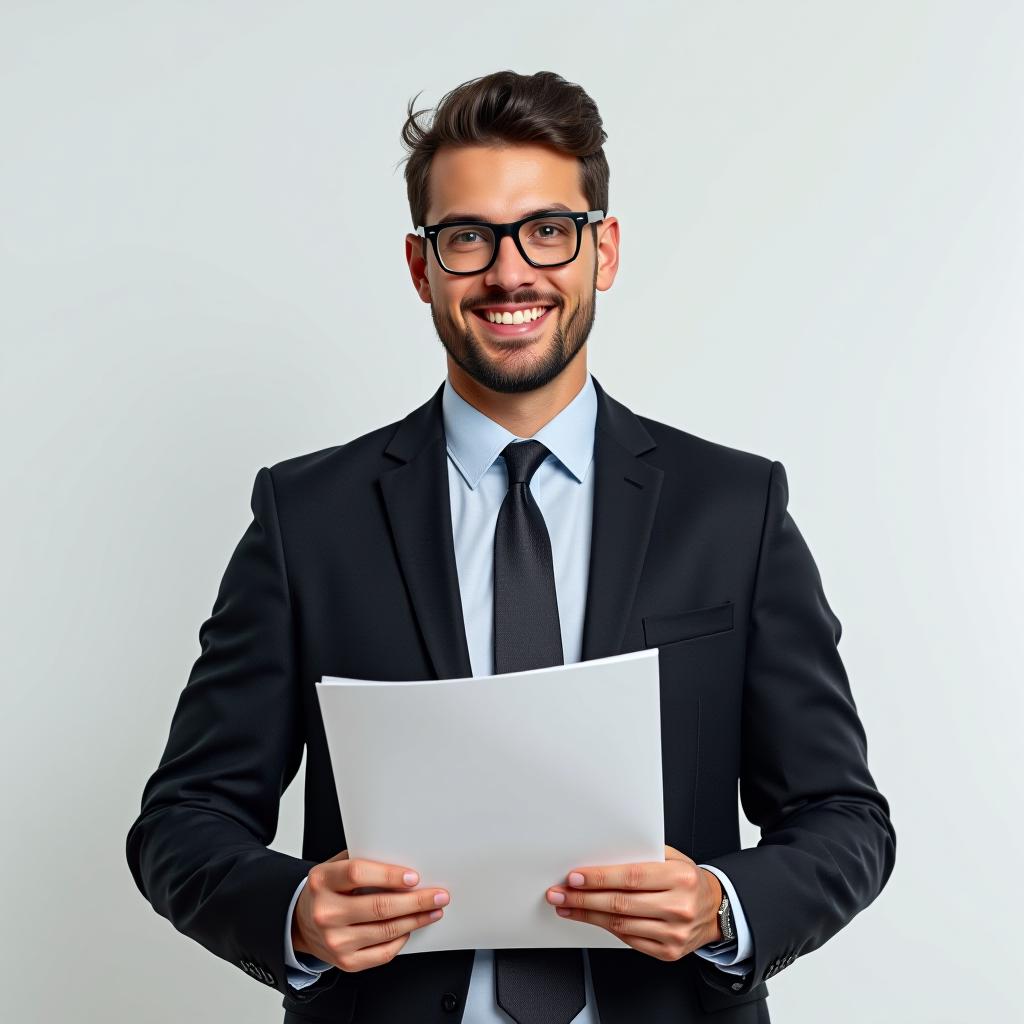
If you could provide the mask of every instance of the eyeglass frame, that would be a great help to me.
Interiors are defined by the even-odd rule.
[[[552,210],[547,212],[536,213],[516,221],[500,224],[471,219],[447,221],[432,225],[418,225],[414,233],[424,238],[424,245],[429,237],[438,265],[447,273],[458,276],[470,276],[486,272],[496,260],[502,239],[507,236],[511,236],[519,253],[528,264],[538,269],[550,269],[566,265],[577,258],[580,250],[584,225],[601,222],[607,218],[607,212],[603,210],[575,211]],[[443,228],[472,225],[486,227],[493,231],[494,237],[492,256],[485,266],[475,271],[457,271],[449,269],[444,263],[438,251],[437,233]],[[528,221],[548,219],[553,217],[571,219],[577,230],[575,251],[570,258],[553,264],[544,264],[533,261],[526,253],[519,237],[519,228]]]

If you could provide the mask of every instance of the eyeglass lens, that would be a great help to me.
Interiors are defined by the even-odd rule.
[[[524,222],[519,229],[519,239],[529,258],[538,264],[547,265],[562,263],[573,258],[577,244],[577,226],[571,217],[545,217]],[[473,272],[481,270],[490,262],[494,247],[494,232],[484,224],[474,225],[463,224],[440,229],[437,236],[438,251],[442,262],[448,269],[460,272]]]

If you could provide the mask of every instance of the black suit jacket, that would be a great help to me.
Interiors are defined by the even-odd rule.
[[[787,479],[782,463],[719,445],[633,413],[594,381],[598,395],[592,547],[583,639],[583,660],[657,646],[660,650],[665,842],[697,860],[721,867],[734,882],[752,932],[755,965],[744,981],[693,955],[665,962],[631,949],[592,949],[589,955],[601,1024],[768,1021],[766,979],[824,943],[878,895],[894,866],[895,838],[887,805],[867,767],[865,736],[837,648],[842,627],[826,600],[813,558],[787,509]],[[145,785],[139,815],[127,834],[127,861],[141,893],[180,931],[284,996],[285,1020],[371,1023],[461,1021],[474,951],[410,953],[362,973],[331,969],[303,991],[288,986],[283,958],[284,921],[292,892],[311,867],[347,848],[314,685],[323,675],[394,680],[471,676],[452,537],[441,401],[443,387],[403,419],[349,442],[258,470],[251,499],[253,519],[229,560],[211,615],[200,628],[201,650],[179,699],[159,766]],[[267,849],[276,834],[280,797],[296,773],[307,749],[302,859]],[[757,848],[740,849],[737,782],[744,812],[763,834]]]

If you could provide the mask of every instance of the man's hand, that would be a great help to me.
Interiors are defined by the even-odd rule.
[[[419,874],[412,869],[364,859],[351,859],[345,850],[329,860],[313,867],[297,901],[292,922],[292,941],[294,950],[311,954],[348,972],[355,972],[383,964],[393,959],[408,940],[409,932],[443,917],[442,907],[450,901],[446,890],[433,888],[410,891],[419,881]]]
[[[606,928],[631,947],[665,961],[675,961],[706,944],[721,941],[723,937],[717,915],[723,891],[717,877],[674,848],[666,846],[666,862],[650,862],[574,869],[567,877],[568,885],[551,887],[546,896],[560,916]]]

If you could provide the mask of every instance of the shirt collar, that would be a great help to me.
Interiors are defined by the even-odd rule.
[[[523,440],[483,413],[460,396],[451,385],[450,378],[446,377],[442,399],[443,425],[449,454],[470,488],[475,489],[481,478],[507,444],[514,440]],[[598,397],[589,370],[584,386],[571,402],[532,436],[547,447],[578,482],[582,482],[592,461]]]

